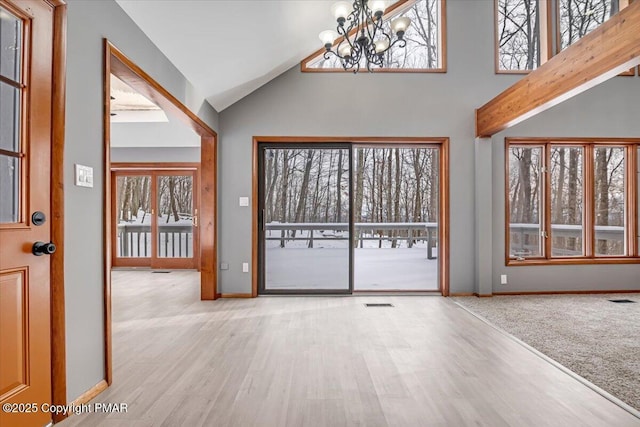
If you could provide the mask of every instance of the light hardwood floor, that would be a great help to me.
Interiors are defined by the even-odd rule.
[[[386,426],[640,426],[639,420],[456,305],[443,297],[262,297],[255,299],[225,299],[212,302],[198,301],[199,276],[192,272],[161,273],[117,271],[113,275],[114,383],[93,402],[127,402],[128,413],[77,415],[59,424],[63,426]],[[395,308],[364,308],[364,302],[392,302]]]

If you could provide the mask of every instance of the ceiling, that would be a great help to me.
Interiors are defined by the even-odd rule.
[[[333,1],[329,0],[169,0],[159,1],[115,0],[152,41],[185,76],[217,111],[221,111],[298,63],[321,45],[318,35],[321,31],[334,27],[334,21],[330,11]]]
[[[111,100],[110,104],[111,118],[111,123],[122,122],[169,122],[168,118],[162,109],[112,74],[110,76],[110,88]]]

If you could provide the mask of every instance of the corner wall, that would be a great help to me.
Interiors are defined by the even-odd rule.
[[[218,114],[202,97],[198,96],[185,78],[143,33],[113,0],[96,1],[68,0],[68,21],[65,168],[65,294],[66,316],[67,392],[69,403],[104,379],[104,348],[103,249],[102,228],[104,211],[102,190],[103,186],[103,37],[108,39],[213,128],[218,130]],[[75,163],[94,167],[94,188],[85,188],[73,186]]]

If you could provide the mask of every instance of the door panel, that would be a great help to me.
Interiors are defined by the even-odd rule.
[[[266,148],[262,151],[263,179],[264,187],[261,192],[263,209],[262,252],[264,268],[261,287],[261,293],[351,293],[350,179],[350,151],[347,147],[331,147],[321,148],[313,147],[295,148]]]
[[[355,176],[354,197],[361,202],[356,203],[355,212],[354,291],[439,291],[438,254],[439,183],[440,169],[439,148],[417,145],[409,147],[371,147],[354,147]]]
[[[195,170],[128,170],[112,172],[112,196],[113,240],[115,244],[112,249],[114,267],[139,267],[187,269],[194,269],[198,267],[198,234],[195,230],[198,225],[197,198],[197,174]]]
[[[156,237],[158,242],[156,254],[158,258],[183,258],[187,260],[194,258],[194,222],[195,216],[193,204],[194,175],[162,175],[157,177],[157,184],[156,208],[158,225]],[[188,261],[184,264],[188,265]]]
[[[115,211],[116,249],[116,259],[124,258],[139,265],[150,265],[149,259],[152,255],[152,228],[153,216],[151,207],[152,179],[151,175],[123,175],[115,177],[115,185],[111,188],[115,189],[116,195],[114,207]]]
[[[0,400],[3,400],[27,386],[27,366],[26,362],[29,358],[26,332],[28,331],[28,308],[27,304],[28,298],[28,291],[25,268],[17,271],[0,273],[0,333],[3,349],[0,353]]]
[[[32,249],[34,242],[50,242],[50,182],[53,10],[45,1],[10,1],[0,0],[0,73],[2,84],[0,95],[0,205],[0,332],[2,347],[0,359],[0,404],[13,403],[51,403],[50,288],[50,256],[34,256]],[[51,420],[50,414],[40,411],[33,413],[11,413],[0,410],[0,426],[43,426]],[[36,225],[31,222],[32,213],[39,211],[48,219],[42,225]]]

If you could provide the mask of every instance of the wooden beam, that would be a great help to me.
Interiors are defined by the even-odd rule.
[[[489,137],[499,132],[558,104],[611,78],[640,64],[640,2],[634,2],[592,32],[558,54],[539,68],[520,80],[476,111],[476,137]]]

